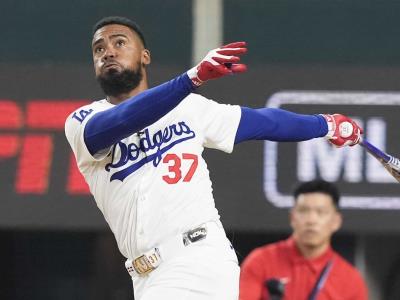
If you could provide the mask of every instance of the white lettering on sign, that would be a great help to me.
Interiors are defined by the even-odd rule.
[[[266,141],[264,151],[264,191],[267,200],[277,207],[290,207],[293,203],[291,191],[282,191],[278,183],[278,170],[284,174],[288,172],[293,172],[298,182],[302,182],[320,178],[333,182],[339,181],[351,184],[380,184],[376,190],[376,194],[366,193],[367,195],[354,194],[341,196],[341,208],[384,209],[400,209],[400,186],[375,158],[368,154],[359,146],[340,148],[336,148],[323,139],[313,139],[313,140],[297,143],[297,157],[287,157],[292,160],[296,167],[291,170],[279,169],[278,152],[278,143]],[[309,92],[295,91],[293,92],[281,92],[273,95],[267,102],[267,107],[278,108],[284,105],[299,105],[302,109],[306,105],[317,105],[322,107],[324,105],[345,107],[347,105],[354,105],[361,108],[365,106],[369,112],[367,116],[352,117],[365,129],[365,138],[385,152],[387,145],[386,137],[389,126],[384,118],[377,111],[377,116],[371,115],[371,107],[384,108],[389,112],[394,109],[400,109],[400,93],[334,92]],[[385,194],[388,184],[393,188],[399,189],[399,193],[394,192],[392,196]],[[333,108],[329,107],[328,112]],[[321,113],[326,112],[322,109]]]

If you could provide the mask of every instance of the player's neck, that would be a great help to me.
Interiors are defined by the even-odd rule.
[[[132,90],[127,93],[120,94],[116,96],[107,96],[107,101],[115,105],[116,105],[123,102],[128,99],[135,96],[143,91],[148,89],[148,85],[146,77],[145,79],[144,77],[136,88]]]
[[[313,246],[303,245],[299,243],[295,243],[297,244],[297,247],[302,255],[303,256],[308,259],[311,259],[316,258],[320,256],[325,253],[328,249],[330,245],[330,243],[328,242],[314,247]]]

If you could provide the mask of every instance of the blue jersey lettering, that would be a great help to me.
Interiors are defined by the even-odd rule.
[[[85,118],[93,112],[93,109],[85,110],[83,110],[83,109],[78,112],[80,113],[75,112],[72,116],[72,118],[74,118],[80,122],[81,123],[83,122]],[[78,115],[79,113],[79,117]]]

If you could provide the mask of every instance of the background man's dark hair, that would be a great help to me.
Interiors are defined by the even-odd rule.
[[[331,197],[336,208],[339,209],[339,203],[340,195],[338,190],[336,186],[333,184],[329,182],[322,180],[314,180],[312,181],[306,182],[299,185],[294,191],[294,197],[296,202],[298,197],[301,193],[302,194],[317,192],[329,195]]]
[[[123,25],[128,27],[137,34],[142,42],[144,47],[147,48],[145,40],[144,35],[139,26],[133,21],[125,17],[117,16],[109,16],[104,18],[100,20],[94,25],[92,34],[94,35],[95,32],[99,29],[105,26],[114,24]]]

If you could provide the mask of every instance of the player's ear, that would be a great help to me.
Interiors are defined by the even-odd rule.
[[[150,51],[147,49],[143,49],[142,52],[142,64],[145,65],[145,66],[150,64],[151,62],[151,58]]]

